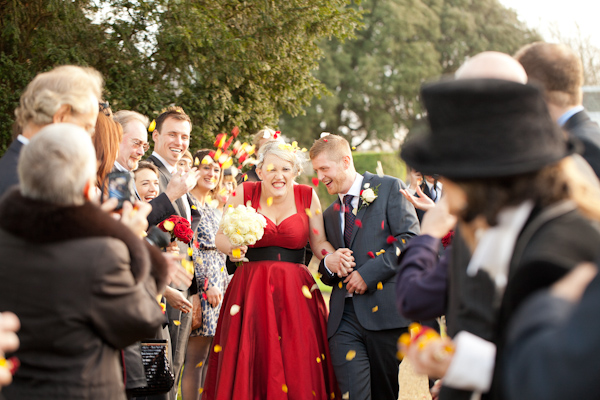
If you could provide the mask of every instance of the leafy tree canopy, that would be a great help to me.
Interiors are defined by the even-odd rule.
[[[366,0],[354,8],[364,12],[364,29],[358,31],[356,40],[342,42],[335,40],[321,42],[325,55],[314,75],[325,84],[331,95],[313,99],[310,106],[305,108],[305,115],[296,117],[284,116],[279,122],[284,133],[297,138],[303,146],[309,146],[322,130],[344,135],[357,146],[367,140],[389,141],[403,129],[410,129],[422,113],[418,91],[423,82],[453,72],[470,56],[486,50],[495,50],[511,54],[524,44],[540,39],[537,33],[528,29],[518,20],[514,11],[505,8],[496,0]]]

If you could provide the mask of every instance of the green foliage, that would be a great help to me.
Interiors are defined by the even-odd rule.
[[[10,141],[10,129],[20,93],[36,74],[62,64],[92,65],[103,74],[106,82],[105,96],[114,110],[127,109],[136,110],[153,118],[165,107],[172,104],[181,105],[191,117],[194,125],[191,148],[207,147],[216,133],[229,131],[237,124],[245,135],[252,135],[264,125],[275,125],[281,112],[295,114],[325,87],[311,74],[323,52],[317,43],[328,38],[346,39],[359,24],[359,12],[346,7],[346,0],[295,0],[291,1],[231,0],[137,0],[0,0],[0,28],[2,32],[0,66],[2,94],[0,132],[0,146],[6,147]]]
[[[357,32],[357,39],[343,43],[335,40],[321,43],[325,54],[315,75],[329,90],[330,96],[314,99],[309,107],[305,108],[305,115],[297,117],[283,116],[279,125],[286,135],[298,138],[301,145],[308,146],[323,130],[343,135],[357,147],[366,140],[388,141],[404,129],[410,129],[423,112],[419,99],[419,89],[423,82],[455,71],[467,57],[485,50],[496,50],[511,54],[524,44],[540,38],[518,21],[514,12],[505,8],[496,0],[366,0],[355,8],[364,12],[364,29]]]

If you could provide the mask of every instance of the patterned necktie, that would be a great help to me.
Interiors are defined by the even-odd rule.
[[[353,212],[352,204],[351,203],[354,196],[350,195],[345,195],[344,200],[344,212],[345,218],[344,235],[345,245],[349,248],[355,221],[355,216]]]

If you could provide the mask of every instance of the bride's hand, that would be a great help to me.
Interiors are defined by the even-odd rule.
[[[228,255],[231,261],[234,262],[239,262],[244,260],[245,259],[245,255],[249,247],[245,246],[241,246],[237,247],[231,246]],[[240,251],[239,257],[237,257],[238,255],[237,253],[234,257],[233,252],[235,249],[239,249]]]

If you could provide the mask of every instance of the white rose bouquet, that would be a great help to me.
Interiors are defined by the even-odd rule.
[[[248,206],[240,205],[234,209],[231,205],[222,218],[220,223],[222,231],[226,235],[233,246],[238,247],[246,245],[253,245],[263,237],[265,227],[267,223],[265,217],[258,213],[254,208]],[[233,257],[240,258],[241,254],[239,248],[235,248],[232,253]]]

